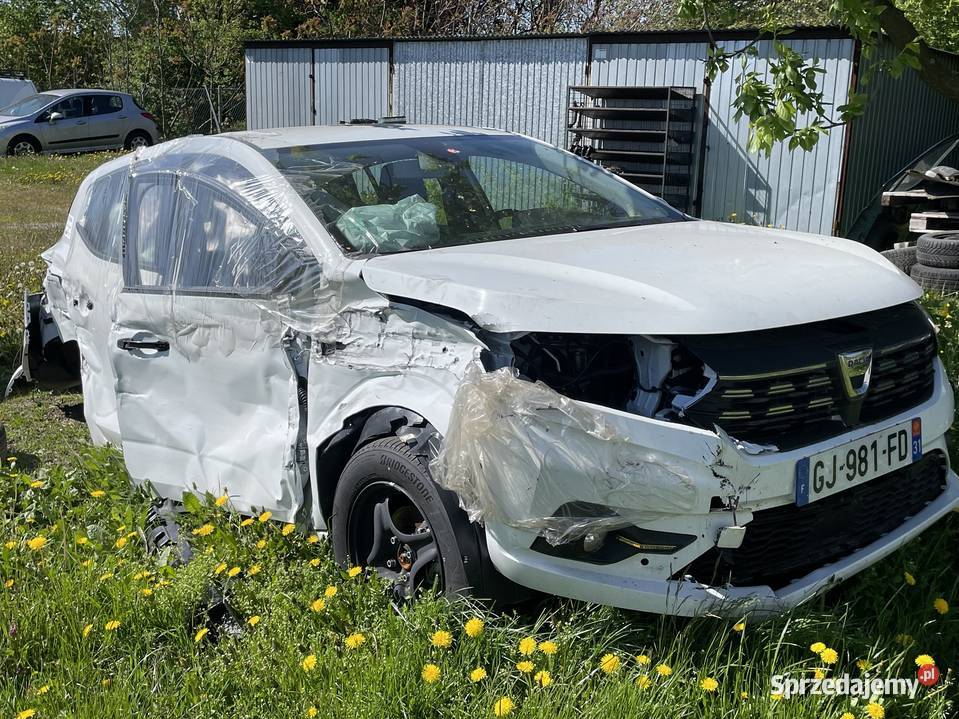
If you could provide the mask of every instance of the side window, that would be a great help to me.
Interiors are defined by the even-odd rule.
[[[177,269],[175,287],[181,290],[218,291],[252,294],[266,293],[275,261],[276,235],[267,227],[267,221],[240,199],[225,189],[191,178],[183,178],[178,196],[177,229]]]
[[[65,99],[50,108],[50,112],[57,112],[63,115],[64,119],[80,118],[84,113],[84,96],[74,96]]]
[[[120,111],[122,108],[122,98],[117,95],[90,95],[84,96],[85,100],[85,114],[91,116],[108,114]]]
[[[123,209],[128,173],[124,170],[106,175],[93,183],[89,191],[89,201],[82,215],[76,223],[82,240],[93,253],[99,257],[114,262],[119,262],[123,223]]]
[[[173,225],[177,194],[177,177],[171,173],[156,173],[135,176],[131,184],[128,202],[126,246],[124,269],[124,284],[129,287],[168,288],[172,285],[174,262]]]

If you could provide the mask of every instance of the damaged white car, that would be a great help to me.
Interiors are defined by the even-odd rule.
[[[782,611],[875,563],[959,505],[959,479],[950,469],[944,436],[953,419],[953,396],[938,355],[934,327],[917,303],[918,286],[869,248],[846,240],[694,220],[585,160],[523,136],[487,130],[378,124],[236,133],[171,141],[109,162],[88,176],[79,191],[61,240],[44,255],[49,267],[43,293],[28,297],[23,372],[29,379],[69,384],[82,378],[85,414],[94,441],[121,446],[130,477],[172,500],[186,491],[229,495],[234,509],[329,531],[339,561],[373,567],[405,596],[426,585],[496,597],[528,589],[633,609],[682,615]]]

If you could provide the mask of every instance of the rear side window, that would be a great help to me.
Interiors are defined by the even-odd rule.
[[[91,185],[88,196],[89,201],[77,223],[78,232],[82,240],[91,252],[102,259],[118,263],[120,256],[120,244],[122,239],[124,202],[128,176],[126,170],[121,170],[100,178]]]
[[[132,181],[129,194],[127,220],[127,251],[124,264],[124,283],[129,287],[165,289],[171,288],[174,268],[174,253],[173,230],[177,193],[177,176],[171,173],[158,173],[136,176]]]
[[[103,95],[91,95],[85,96],[85,114],[89,116],[108,114],[120,111],[123,107],[122,98],[118,95]]]
[[[272,267],[276,236],[268,229],[265,219],[234,195],[209,183],[192,178],[181,178],[176,227],[177,245],[177,268],[174,286],[181,290],[220,291],[244,294],[268,293],[268,277]]]

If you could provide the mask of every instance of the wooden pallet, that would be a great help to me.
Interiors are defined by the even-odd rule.
[[[909,224],[909,231],[918,233],[934,231],[948,231],[959,230],[959,212],[949,212],[943,211],[939,212],[931,211],[925,212],[915,212],[911,214]]]

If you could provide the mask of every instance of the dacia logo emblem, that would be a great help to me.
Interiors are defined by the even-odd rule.
[[[838,354],[839,367],[845,391],[849,399],[855,399],[864,396],[868,389],[870,381],[872,368],[873,350],[870,348]]]

